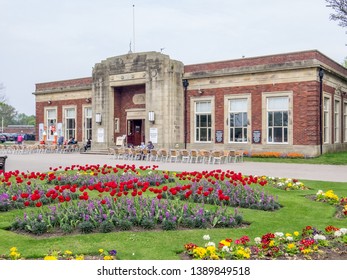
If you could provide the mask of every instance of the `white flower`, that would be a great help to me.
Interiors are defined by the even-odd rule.
[[[287,235],[286,240],[290,242],[294,240],[292,236],[288,236]]]
[[[223,246],[222,251],[223,252],[230,252],[230,250],[228,246]]]
[[[209,246],[215,247],[215,243],[213,242],[207,242],[209,243],[205,244],[205,247],[211,247]]]
[[[256,237],[255,236],[254,241],[256,244],[260,244],[261,242],[261,238],[260,237]]]
[[[325,193],[321,190],[319,190],[316,195],[323,195]]]
[[[339,230],[343,235],[347,234],[347,228],[342,228]]]
[[[316,234],[314,237],[315,240],[326,240],[326,237],[323,235]]]
[[[210,236],[208,235],[204,235],[203,238],[203,240],[207,240],[206,241],[210,240]]]
[[[337,237],[339,237],[343,235],[343,233],[339,230],[338,230],[334,232],[334,236]]]
[[[274,233],[275,237],[279,237],[280,238],[284,236],[285,235],[281,232],[276,232]]]

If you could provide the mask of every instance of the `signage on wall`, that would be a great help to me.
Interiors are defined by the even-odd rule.
[[[154,143],[158,143],[158,129],[156,128],[150,128],[150,140],[154,145]]]
[[[97,142],[102,143],[104,142],[104,128],[98,128],[97,133]]]
[[[252,140],[253,138],[253,143],[257,144],[261,143],[261,131],[259,130],[253,130],[253,135]]]
[[[216,144],[217,143],[223,143],[223,130],[216,130],[215,137]]]

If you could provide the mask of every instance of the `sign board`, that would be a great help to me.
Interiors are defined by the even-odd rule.
[[[215,135],[215,142],[218,143],[223,143],[223,130],[216,130]]]
[[[97,142],[102,143],[104,142],[104,128],[98,128],[97,133]]]
[[[150,128],[150,139],[149,139],[153,144],[158,143],[158,129],[156,128]]]
[[[42,140],[43,139],[44,125],[43,123],[39,123],[39,140]]]
[[[125,146],[125,136],[120,136],[116,138],[116,146],[123,146],[121,147]]]
[[[259,130],[253,130],[253,134],[252,137],[253,143],[257,144],[261,143],[261,131]]]

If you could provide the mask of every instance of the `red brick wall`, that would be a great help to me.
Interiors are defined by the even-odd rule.
[[[187,139],[189,144],[193,127],[190,127],[190,99],[197,96],[201,97],[206,96],[214,96],[215,100],[215,124],[214,130],[224,130],[224,95],[240,94],[245,93],[251,93],[251,106],[252,114],[251,118],[252,122],[251,124],[252,130],[262,130],[262,92],[269,92],[293,91],[293,128],[294,132],[293,145],[315,145],[319,144],[319,132],[318,128],[319,122],[319,82],[314,82],[291,83],[258,85],[252,86],[234,87],[210,89],[204,89],[203,94],[198,96],[196,90],[188,90],[188,102],[187,106],[188,110],[188,135]]]
[[[36,135],[39,136],[39,132],[38,129],[39,123],[44,123],[45,126],[44,119],[45,107],[57,107],[57,121],[58,123],[63,122],[63,106],[76,106],[76,139],[78,142],[82,142],[83,125],[83,105],[90,105],[91,107],[91,103],[87,103],[85,98],[81,99],[65,100],[54,101],[49,105],[45,102],[36,102]]]
[[[126,110],[128,109],[141,108],[145,108],[145,104],[134,104],[133,102],[133,98],[135,94],[141,94],[145,93],[145,86],[144,84],[142,85],[138,85],[122,87],[115,88],[114,92],[115,96],[114,116],[115,118],[119,118],[120,124],[120,128],[119,133],[115,133],[114,138],[115,136],[114,140],[116,137],[124,135],[126,132]]]
[[[58,90],[64,88],[70,88],[87,86],[91,86],[92,82],[92,77],[85,77],[87,78],[82,78],[67,80],[50,82],[42,83],[37,83],[36,86],[36,92],[38,92],[48,90]]]
[[[185,73],[201,72],[212,71],[230,68],[234,68],[249,67],[260,65],[279,65],[290,62],[308,60],[316,59],[320,61],[347,76],[347,69],[343,67],[339,64],[317,51],[308,51],[304,52],[301,52],[282,54],[249,58],[244,58],[240,59],[223,61],[206,63],[199,64],[187,65],[183,68]]]

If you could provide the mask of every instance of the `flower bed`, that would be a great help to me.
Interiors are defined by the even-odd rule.
[[[185,255],[192,259],[209,260],[229,259],[234,260],[239,259],[243,260],[248,259],[340,259],[347,259],[347,228],[337,228],[333,226],[328,226],[322,231],[310,226],[306,226],[300,234],[298,231],[285,234],[281,232],[268,233],[260,237],[255,237],[253,243],[249,236],[243,236],[238,239],[227,238],[216,243],[212,242],[209,235],[204,235],[205,245],[199,246],[193,243],[188,243],[184,245]]]
[[[67,234],[77,229],[82,233],[89,233],[97,231],[102,232],[110,232],[116,230],[130,230],[135,227],[139,227],[143,229],[156,229],[159,225],[162,230],[172,230],[180,228],[203,228],[226,227],[234,227],[242,225],[243,219],[235,208],[234,214],[230,214],[230,209],[227,207],[220,207],[208,210],[202,205],[194,205],[177,203],[164,200],[159,200],[155,198],[123,198],[116,200],[106,197],[100,200],[88,200],[48,207],[48,210],[39,211],[39,213],[25,213],[23,218],[18,218],[12,225],[12,229],[18,231],[27,232],[39,235],[49,232],[60,230]]]

